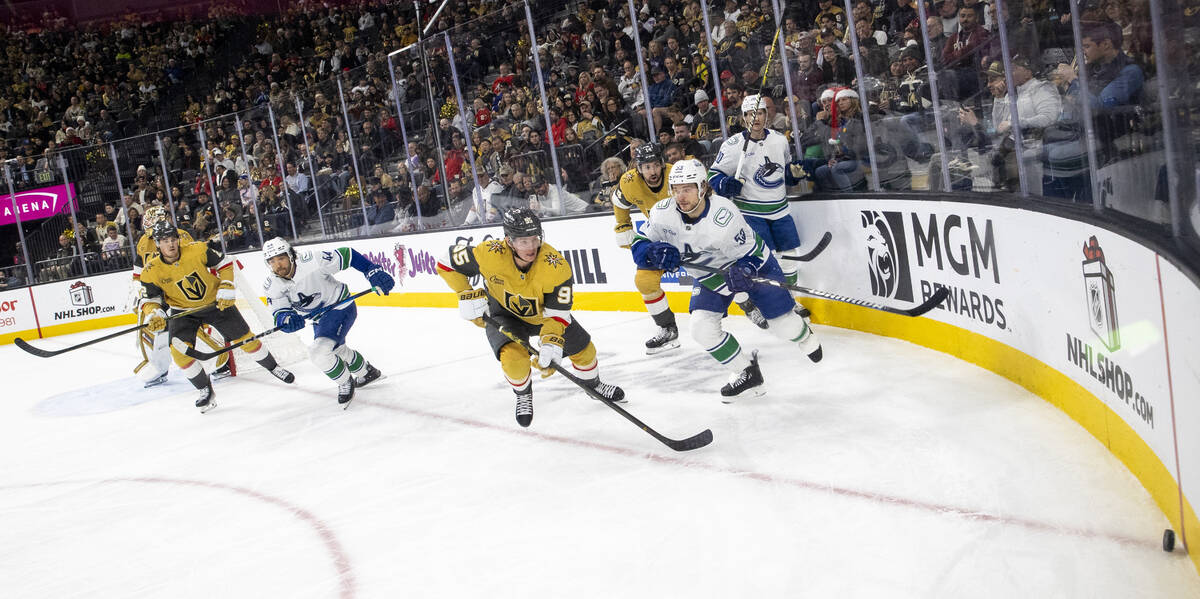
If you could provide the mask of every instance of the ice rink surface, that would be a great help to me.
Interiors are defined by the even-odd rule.
[[[908,343],[830,327],[818,327],[826,357],[817,365],[739,316],[725,319],[745,347],[759,348],[769,395],[732,405],[720,404],[717,390],[728,376],[689,339],[675,352],[646,358],[641,343],[653,332],[646,314],[576,312],[599,348],[601,377],[626,388],[628,410],[667,436],[682,438],[711,427],[716,441],[695,452],[676,454],[560,377],[536,381],[534,425],[522,430],[513,419],[514,400],[480,331],[452,310],[362,308],[348,341],[388,376],[360,393],[346,412],[336,406],[334,385],[307,363],[291,364],[298,381],[287,387],[260,371],[217,383],[217,408],[203,416],[192,405],[195,393],[176,371],[172,388],[144,392],[131,376],[135,353],[131,335],[51,359],[34,358],[11,345],[0,347],[5,382],[0,411],[0,596],[16,598],[126,597],[597,597],[1023,597],[1138,598],[1200,596],[1200,578],[1182,552],[1163,553],[1159,542],[1167,521],[1138,482],[1102,445],[1054,407],[1004,379],[953,358]],[[102,330],[32,342],[53,349],[97,337]]]

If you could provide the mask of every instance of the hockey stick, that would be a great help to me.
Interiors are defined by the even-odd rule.
[[[949,293],[947,288],[941,287],[925,302],[913,308],[907,309],[900,309],[855,298],[794,285],[789,285],[783,282],[757,276],[750,278],[755,282],[770,285],[816,297],[860,306],[876,310],[912,317],[920,316],[939,306]],[[686,268],[706,272],[725,275],[725,270],[692,263],[686,261],[681,264]]]
[[[188,356],[201,361],[206,361],[228,352],[254,341],[270,335],[281,330],[281,326],[276,326],[234,344],[224,347],[212,352],[202,352],[192,348],[187,351]],[[373,292],[373,289],[367,289],[337,302],[324,307],[304,316],[305,320],[317,317],[336,307]]]
[[[832,240],[832,236],[831,232],[826,232],[815,247],[812,250],[805,254],[800,256],[788,256],[780,254],[780,257],[787,260],[808,262],[812,260],[826,248]]]
[[[19,337],[14,340],[15,345],[27,352],[36,356],[46,358],[51,357],[88,346],[132,332],[137,331],[145,327],[145,324],[141,324],[128,328],[82,343],[57,350],[47,350],[34,347]],[[169,320],[192,314],[208,307],[209,306],[201,306],[167,317],[166,320]]]
[[[644,423],[621,407],[590,387],[580,378],[572,374],[561,367],[556,367],[555,371],[562,375],[579,387],[592,398],[600,401],[620,414],[656,439],[675,451],[682,452],[701,448],[711,443],[713,439],[711,430],[707,429],[686,439],[677,440],[666,437]],[[514,334],[490,316],[484,316],[483,320],[496,328],[507,337],[518,344],[533,356],[537,356],[538,352],[530,345],[528,341]]]
[[[777,28],[764,70],[763,75],[758,92],[758,97],[752,119],[757,116],[757,111],[763,107],[762,98],[762,92],[765,87],[766,80],[769,72],[771,62],[779,39],[780,29]],[[735,178],[744,182],[742,174],[742,170],[746,154],[750,141],[750,127],[747,126],[741,154],[739,158],[735,172]]]

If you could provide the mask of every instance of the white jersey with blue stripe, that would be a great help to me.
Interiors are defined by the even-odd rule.
[[[756,216],[773,220],[789,215],[786,193],[786,170],[792,160],[791,149],[786,136],[768,128],[764,140],[751,140],[747,146],[741,173],[736,172],[748,131],[732,136],[723,143],[710,169],[709,180],[716,174],[743,179],[741,195],[731,199],[746,216]]]
[[[723,270],[743,257],[752,257],[764,263],[770,258],[771,252],[760,237],[751,229],[734,203],[724,197],[709,193],[704,211],[695,222],[687,223],[672,197],[654,204],[647,222],[635,239],[634,244],[657,241],[669,243],[680,250],[682,260]],[[695,272],[697,282],[715,291],[722,291],[725,278],[720,274],[707,274]]]
[[[337,250],[316,252],[307,251],[298,253],[295,258],[295,271],[291,278],[283,278],[273,273],[269,273],[263,287],[272,313],[285,309],[292,309],[304,315],[349,297],[347,286],[332,275],[350,266],[350,250],[346,248],[338,248]]]

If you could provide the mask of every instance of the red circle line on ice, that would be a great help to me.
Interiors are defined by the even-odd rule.
[[[1016,526],[1037,532],[1054,533],[1083,538],[1112,541],[1117,544],[1159,551],[1159,541],[1060,525],[1023,517],[988,513],[980,510],[857,489],[840,487],[822,483],[695,461],[671,455],[662,455],[643,450],[621,447],[493,424],[454,416],[434,413],[408,407],[362,399],[358,403],[475,428],[521,436],[531,437],[564,445],[603,451],[608,453],[647,460],[654,463],[671,465],[746,478],[768,483],[781,484],[819,493],[827,493],[877,503],[960,517],[969,520]]]
[[[322,543],[329,555],[339,580],[338,598],[343,599],[353,599],[356,595],[356,583],[354,573],[347,554],[331,528],[323,521],[310,511],[280,498],[251,489],[223,483],[209,481],[160,477],[133,477],[90,480],[79,480],[7,485],[0,485],[0,490],[6,490],[65,485],[82,485],[124,483],[166,484],[171,485],[197,487],[227,491],[283,509],[308,526],[320,537]]]

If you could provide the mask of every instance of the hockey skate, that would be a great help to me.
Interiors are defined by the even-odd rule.
[[[748,319],[752,321],[757,327],[764,330],[768,328],[768,322],[759,309],[752,301],[748,300],[740,303],[738,305],[745,313]]]
[[[280,366],[276,366],[274,369],[270,370],[271,374],[283,382],[289,384],[293,383],[295,379],[294,374]]]
[[[144,382],[144,388],[149,388],[164,384],[167,380],[169,372],[163,372],[163,373],[151,379]]]
[[[382,373],[372,365],[369,362],[366,367],[367,371],[363,376],[355,381],[356,387],[365,387],[370,383],[382,377]]]
[[[805,333],[798,343],[802,351],[807,355],[811,362],[815,363],[820,362],[823,357],[823,351],[820,343],[816,338],[815,333],[806,320],[806,328]]]
[[[751,364],[731,378],[729,382],[721,388],[720,392],[723,397],[722,402],[727,404],[732,403],[741,397],[756,396],[762,395],[764,391],[762,387],[764,381],[757,360],[757,351],[753,351],[751,359]]]
[[[354,396],[356,387],[356,383],[353,377],[349,377],[346,383],[340,384],[338,386],[338,394],[337,398],[338,404],[343,406],[343,409],[348,408],[350,403]]]
[[[811,313],[806,307],[799,303],[798,302],[793,310],[793,312],[807,321],[810,321]]]
[[[618,386],[604,383],[597,378],[585,383],[589,388],[595,391],[609,401],[616,403],[625,403],[625,395],[623,390]]]
[[[523,391],[516,391],[516,401],[515,414],[518,424],[523,427],[527,427],[531,424],[533,416],[533,409],[532,390],[531,386]]]
[[[216,407],[214,400],[215,395],[210,382],[205,388],[200,390],[200,396],[196,399],[195,404],[202,414]]]
[[[655,335],[645,342],[646,350],[646,355],[652,355],[680,347],[678,339],[679,333],[676,325],[668,325],[670,326],[661,327]]]
[[[211,373],[210,378],[214,381],[232,377],[233,375],[229,360],[224,365],[218,368]]]

